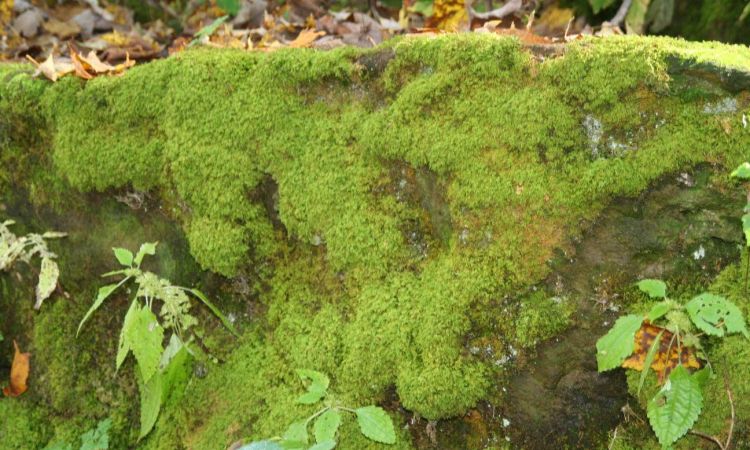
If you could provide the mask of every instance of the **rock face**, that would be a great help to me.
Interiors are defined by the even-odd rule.
[[[133,221],[166,216],[184,231],[191,254],[202,268],[232,279],[214,282],[226,308],[240,312],[243,340],[228,340],[217,327],[204,329],[203,342],[226,361],[199,365],[182,401],[165,407],[153,433],[141,445],[145,448],[217,448],[247,436],[272,437],[308,412],[294,402],[301,387],[292,370],[303,367],[330,373],[337,398],[353,406],[395,398],[400,406],[432,421],[461,415],[484,399],[493,399],[510,378],[510,361],[564,329],[573,307],[527,290],[550,275],[549,259],[581,232],[581,221],[594,219],[614,197],[639,195],[656,180],[706,162],[724,170],[746,159],[750,141],[747,120],[750,54],[746,48],[663,39],[619,38],[579,42],[560,49],[527,49],[511,39],[483,34],[399,39],[373,50],[281,51],[270,54],[196,50],[134,68],[120,78],[64,79],[55,84],[29,79],[26,66],[0,66],[0,189],[29,198],[28,219],[44,214],[63,216],[70,207],[95,210],[101,198],[116,196],[141,209]],[[112,440],[123,448],[135,445],[138,408],[126,400],[135,389],[128,377],[98,370],[100,365],[114,363],[117,333],[128,303],[110,303],[111,321],[76,341],[73,331],[98,286],[98,266],[86,275],[71,257],[60,278],[77,301],[57,300],[37,316],[9,301],[0,305],[3,318],[14,308],[22,327],[0,324],[5,337],[11,329],[30,341],[39,378],[24,403],[0,402],[0,413],[15,417],[5,430],[30,429],[18,442],[41,447],[51,440],[71,440],[103,416],[115,417]],[[343,424],[341,448],[376,448],[355,436],[355,422]],[[81,246],[116,247],[126,234],[109,232]],[[9,280],[3,281],[4,298],[22,297]],[[412,448],[408,431],[400,427],[398,448]],[[168,266],[192,265],[189,256],[178,252]],[[79,361],[65,354],[69,347],[88,355]]]

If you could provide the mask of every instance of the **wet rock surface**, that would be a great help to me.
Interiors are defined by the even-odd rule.
[[[553,271],[542,288],[551,296],[561,296],[577,305],[570,328],[563,334],[538,346],[536,356],[519,359],[517,371],[503,391],[502,405],[482,404],[464,417],[439,423],[434,441],[422,435],[421,448],[492,448],[499,443],[509,443],[514,448],[535,449],[566,448],[588,449],[606,445],[607,433],[623,419],[622,409],[629,403],[624,372],[615,371],[599,374],[596,367],[595,342],[605,332],[625,306],[623,296],[632,290],[634,281],[648,277],[670,280],[669,286],[687,285],[694,287],[707,284],[721,269],[738,258],[737,246],[742,242],[741,230],[738,226],[744,199],[743,191],[720,185],[707,166],[694,170],[670,175],[639,197],[616,199],[583,234],[569,254],[562,252],[551,264]]]

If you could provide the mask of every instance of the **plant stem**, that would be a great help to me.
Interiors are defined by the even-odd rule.
[[[305,423],[306,427],[308,423],[313,420],[317,417],[332,408],[330,406],[326,406],[317,412],[313,414],[313,415],[306,419]]]
[[[349,412],[355,414],[356,414],[356,411],[352,409],[346,407],[340,406],[338,406],[337,409],[338,409]]]
[[[744,287],[744,295],[747,296],[748,278],[750,274],[750,247],[746,246],[747,251],[746,254],[745,274]]]
[[[730,421],[727,438],[725,443],[722,443],[718,438],[696,430],[691,430],[690,433],[713,443],[722,450],[729,450],[731,443],[736,419],[734,402],[729,380],[729,375],[727,371],[724,372],[724,379],[725,387],[730,407]]]
[[[689,433],[702,438],[715,444],[722,450],[726,450],[726,449],[722,443],[715,437],[699,431],[693,430],[692,429]]]

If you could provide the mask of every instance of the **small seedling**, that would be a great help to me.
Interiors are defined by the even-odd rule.
[[[210,309],[233,334],[238,335],[229,321],[199,290],[175,286],[151,272],[143,271],[140,267],[145,255],[155,255],[157,243],[144,243],[135,255],[125,248],[113,248],[115,257],[124,268],[101,275],[105,277],[124,276],[120,281],[100,288],[93,304],[80,322],[77,334],[81,331],[84,324],[106,299],[132,279],[138,287],[136,294],[126,315],[120,334],[116,363],[118,370],[132,350],[138,368],[136,372],[141,394],[141,439],[149,433],[157,419],[163,399],[167,398],[179,373],[186,370],[188,355],[186,333],[198,321],[190,312],[191,304],[187,293],[191,294]],[[172,330],[167,347],[163,347],[165,330]],[[153,311],[154,301],[160,301],[159,319]]]
[[[690,431],[700,414],[703,404],[703,388],[712,376],[710,366],[699,370],[701,365],[699,358],[706,359],[702,349],[701,337],[706,335],[722,338],[727,335],[739,333],[750,339],[743,314],[738,307],[724,297],[708,293],[698,295],[684,305],[668,298],[665,283],[659,280],[644,280],[638,283],[639,289],[654,299],[660,299],[645,316],[631,314],[620,317],[606,335],[600,338],[596,343],[598,370],[602,372],[619,367],[642,371],[638,386],[639,395],[649,370],[654,369],[662,386],[654,397],[648,401],[647,412],[650,424],[663,448],[670,448],[673,443]],[[731,395],[727,389],[731,404]]]
[[[306,392],[297,399],[297,403],[307,405],[323,402],[324,407],[307,418],[293,423],[288,427],[282,437],[277,437],[244,445],[238,450],[282,450],[289,449],[312,450],[330,450],[335,448],[337,444],[336,436],[342,421],[342,412],[355,414],[360,431],[364,436],[374,441],[386,444],[394,444],[396,440],[395,430],[391,419],[382,408],[375,406],[369,406],[353,409],[336,404],[328,395],[329,379],[325,374],[312,370],[300,369],[296,371],[303,383],[308,383]],[[312,422],[314,442],[310,439],[308,429]]]

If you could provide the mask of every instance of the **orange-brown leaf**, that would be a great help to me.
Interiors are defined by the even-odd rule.
[[[88,80],[95,78],[93,74],[89,72],[90,66],[89,67],[78,53],[71,49],[70,54],[75,70],[75,75],[79,77]]]
[[[301,48],[310,47],[311,45],[317,38],[326,34],[324,31],[316,31],[309,29],[300,32],[296,39],[289,43],[289,47],[294,48]]]
[[[11,368],[10,379],[10,385],[4,388],[3,389],[3,394],[8,397],[16,397],[27,391],[27,383],[30,367],[30,353],[22,353],[19,348],[17,343],[14,339],[13,343],[15,349],[15,353]]]
[[[685,346],[677,342],[672,332],[644,321],[640,329],[635,334],[635,352],[622,363],[622,367],[640,371],[644,369],[645,360],[650,349],[659,333],[662,333],[655,356],[650,368],[657,373],[659,382],[662,383],[668,377],[670,372],[680,364],[688,368],[700,369],[700,363],[696,356],[694,348]]]

